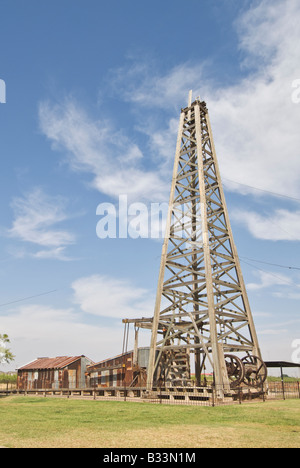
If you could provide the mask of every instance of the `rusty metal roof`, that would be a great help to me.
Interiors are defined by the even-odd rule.
[[[86,357],[84,356],[75,356],[71,357],[65,356],[60,356],[58,357],[51,358],[47,357],[44,357],[38,358],[34,361],[23,366],[19,368],[19,370],[30,369],[30,370],[35,369],[56,369],[63,368],[76,361],[82,357]]]
[[[120,354],[110,358],[105,359],[101,361],[95,363],[95,362],[88,366],[88,368],[95,367],[105,363],[119,358],[122,357],[128,356],[133,353],[133,350]]]

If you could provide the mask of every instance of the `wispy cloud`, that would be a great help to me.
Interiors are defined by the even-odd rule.
[[[72,283],[71,305],[56,307],[50,304],[40,304],[36,303],[13,305],[3,310],[1,314],[1,325],[11,339],[14,352],[17,356],[15,365],[19,366],[34,359],[38,356],[54,356],[53,351],[58,355],[78,355],[83,354],[96,361],[110,357],[122,352],[122,342],[124,330],[121,319],[125,318],[152,317],[154,299],[150,292],[123,278],[118,279],[108,276],[93,275],[79,278]],[[140,332],[139,341],[139,346],[149,346],[151,336],[149,330],[145,330],[144,334]],[[130,332],[128,347],[133,347],[134,337]]]
[[[165,188],[159,173],[145,169],[143,162],[143,155],[139,147],[110,121],[104,119],[96,121],[90,118],[88,114],[73,100],[68,99],[59,106],[46,102],[41,103],[39,109],[40,125],[43,132],[56,148],[66,153],[69,165],[72,170],[91,174],[93,178],[91,183],[94,188],[109,196],[116,197],[120,194],[126,194],[132,198],[138,198],[151,199],[160,197]]]
[[[293,212],[285,209],[281,209],[279,210],[275,210],[274,213],[259,214],[252,211],[247,212],[240,210],[233,210],[231,214],[232,218],[237,222],[246,226],[247,228],[255,238],[274,241],[284,240],[293,241],[300,241],[300,211]]]
[[[195,97],[199,94],[208,104],[221,171],[224,178],[238,181],[248,186],[226,183],[227,189],[244,193],[253,193],[251,186],[286,195],[300,197],[299,149],[300,145],[299,122],[299,106],[292,102],[292,82],[299,77],[300,31],[298,26],[300,19],[300,3],[296,0],[287,2],[280,0],[261,0],[236,20],[240,52],[242,76],[230,85],[222,86],[213,77],[213,64],[209,62],[203,63],[191,62],[181,63],[164,73],[160,72],[155,61],[149,64],[141,59],[130,60],[127,66],[111,71],[110,77],[113,89],[119,98],[131,103],[135,110],[143,108],[143,117],[148,116],[147,125],[151,122],[152,143],[156,144],[157,151],[166,152],[165,143],[174,127],[169,124],[181,107],[186,105],[188,90],[193,89]]]
[[[300,321],[300,320],[296,318],[291,320],[282,322],[273,322],[272,324],[272,328],[263,328],[260,330],[260,334],[263,335],[275,335],[286,334],[290,333],[290,331],[294,329],[298,329]]]
[[[263,0],[247,11],[237,22],[241,52],[243,56],[242,66],[247,74],[238,84],[222,89],[211,90],[208,94],[208,99],[223,176],[243,183],[286,195],[299,197],[300,193],[299,151],[300,145],[299,122],[299,106],[292,102],[292,83],[299,76],[300,32],[298,25],[300,20],[300,5],[297,0],[285,1],[278,1]],[[233,186],[232,190],[241,189]]]
[[[71,98],[58,105],[46,102],[41,103],[39,112],[41,129],[56,149],[63,151],[71,169],[89,174],[92,186],[100,192],[115,198],[122,194],[127,194],[130,200],[167,201],[172,163],[174,156],[179,108],[187,103],[188,89],[194,89],[194,98],[199,94],[208,104],[222,176],[228,190],[244,194],[255,193],[251,187],[257,187],[267,191],[300,198],[299,150],[300,146],[299,119],[299,105],[292,102],[292,83],[299,77],[300,33],[300,3],[296,0],[261,0],[241,15],[236,22],[241,60],[241,77],[232,84],[224,86],[213,79],[213,64],[208,60],[204,63],[190,62],[180,63],[163,73],[155,61],[131,57],[127,65],[111,70],[109,76],[110,89],[121,99],[132,106],[132,127],[148,137],[145,151],[111,120],[93,118]],[[241,215],[240,219],[255,237],[262,239],[281,240],[299,240],[299,211],[278,210],[266,217],[254,212]]]
[[[276,273],[260,271],[256,273],[258,277],[259,277],[260,281],[259,283],[248,283],[247,285],[247,289],[250,290],[258,290],[272,287],[277,286],[290,286],[293,284],[291,280],[291,279],[284,275]]]
[[[55,258],[63,260],[68,259],[64,252],[66,247],[75,242],[75,237],[67,230],[54,228],[54,226],[70,218],[66,213],[66,200],[61,197],[51,197],[45,194],[41,188],[36,188],[21,199],[21,197],[13,199],[12,206],[14,213],[14,220],[11,227],[8,231],[9,236],[18,240],[38,246],[42,250],[36,250],[32,255],[38,258]]]
[[[161,74],[158,70],[158,64],[151,60],[139,60],[135,57],[131,57],[128,65],[110,71],[109,79],[110,86],[118,96],[122,99],[143,108],[160,108],[164,110],[178,110],[178,107],[187,102],[189,88],[195,88],[195,83],[198,83],[197,88],[198,90],[205,70],[206,63],[198,63],[188,62],[179,64],[172,68],[165,74]]]
[[[300,289],[298,293],[292,292],[284,292],[286,293],[280,292],[274,292],[273,295],[274,297],[281,298],[286,300],[288,299],[292,300],[296,300],[299,301],[300,299]],[[298,286],[299,290],[300,288],[300,283]]]
[[[138,287],[127,280],[108,277],[100,275],[92,275],[92,276],[80,278],[72,283],[72,288],[74,292],[74,302],[79,305],[81,309],[86,313],[98,316],[103,316],[113,318],[134,318],[144,316],[149,317],[153,315],[153,298],[147,290]]]
[[[16,356],[14,366],[18,367],[37,358],[38,356],[77,355],[83,354],[96,361],[121,353],[122,349],[123,328],[121,322],[113,327],[98,323],[87,324],[85,317],[72,307],[66,308],[34,303],[34,304],[23,305],[4,311],[1,316],[1,324],[11,339],[11,344]]]

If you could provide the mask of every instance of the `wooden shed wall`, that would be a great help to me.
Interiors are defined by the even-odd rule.
[[[61,369],[19,369],[18,371],[17,388],[24,390],[49,388],[56,389],[60,389],[64,388],[68,389],[77,388],[85,388],[85,378],[86,362],[85,358],[81,358],[65,367]]]

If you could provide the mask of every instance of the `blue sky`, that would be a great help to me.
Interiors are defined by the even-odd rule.
[[[158,275],[162,240],[146,238],[99,239],[96,234],[98,204],[111,203],[118,207],[119,195],[126,195],[129,203],[162,203],[168,201],[180,108],[186,105],[189,91],[207,101],[232,225],[264,358],[292,360],[295,341],[300,339],[300,265],[299,252],[300,230],[300,135],[299,131],[300,105],[296,88],[300,75],[300,7],[297,1],[200,0],[126,1],[117,0],[35,1],[1,0],[1,49],[0,78],[6,83],[6,103],[0,103],[1,201],[0,242],[0,275],[1,279],[0,332],[9,334],[16,361],[8,367],[17,367],[39,356],[73,355],[84,354],[96,361],[122,352],[123,317],[152,316]],[[150,336],[143,333],[141,344],[149,345]]]

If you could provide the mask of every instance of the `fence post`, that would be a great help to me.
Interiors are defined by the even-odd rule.
[[[263,402],[265,402],[265,391],[264,384],[262,384],[262,392]]]
[[[283,400],[285,400],[285,395],[284,382],[282,377],[282,386]]]
[[[215,387],[214,386],[210,387],[212,388],[212,407],[216,406],[215,405],[214,398],[214,393]]]

